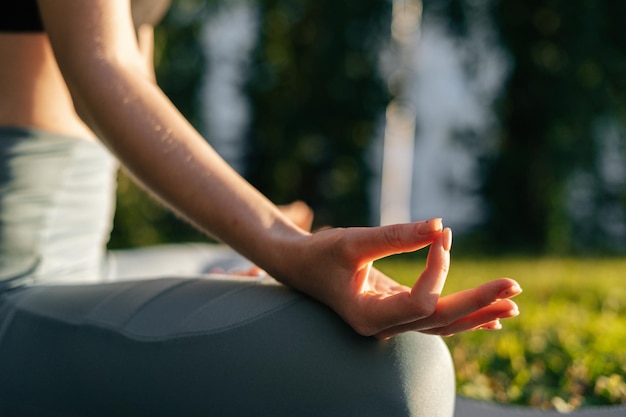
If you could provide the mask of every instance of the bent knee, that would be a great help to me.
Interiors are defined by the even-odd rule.
[[[395,359],[399,365],[399,370],[402,376],[402,384],[409,416],[429,416],[433,417],[446,416],[451,417],[454,411],[455,389],[455,379],[453,362],[448,348],[440,337],[418,333],[404,333],[393,338]]]

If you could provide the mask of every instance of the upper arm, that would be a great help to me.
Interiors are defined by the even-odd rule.
[[[94,83],[94,77],[103,76],[109,66],[118,66],[140,72],[145,72],[144,60],[139,50],[131,15],[130,0],[91,0],[87,1],[65,0],[39,0],[39,7],[45,29],[49,37],[58,64],[71,91],[81,88],[81,83]]]
[[[152,72],[147,70],[146,61],[140,50],[131,14],[130,0],[91,0],[87,1],[67,0],[38,0],[43,24],[50,41],[56,60],[71,94],[76,111],[86,124],[103,139],[119,136],[119,128],[114,125],[120,122],[120,112],[124,104],[145,93],[148,84],[154,86]],[[136,108],[136,113],[144,109]]]

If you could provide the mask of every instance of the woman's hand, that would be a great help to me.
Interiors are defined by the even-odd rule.
[[[430,221],[372,228],[327,229],[304,239],[297,246],[297,256],[303,261],[287,260],[289,264],[298,267],[283,282],[311,295],[330,306],[360,334],[386,338],[405,331],[418,331],[429,334],[450,335],[468,330],[500,328],[499,320],[516,316],[518,312],[516,304],[508,299],[522,292],[515,280],[504,278],[489,282],[478,287],[441,297],[449,266],[449,253],[452,238],[450,229],[442,229],[441,219],[434,219]],[[372,262],[386,256],[422,249],[430,244],[426,267],[412,288],[401,285],[372,266]]]

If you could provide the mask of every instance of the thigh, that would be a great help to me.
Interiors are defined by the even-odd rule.
[[[418,334],[405,334],[383,342],[359,336],[325,306],[280,285],[255,281],[165,278],[98,285],[31,287],[3,294],[0,311],[0,414],[4,416],[197,416],[429,416],[451,416],[454,402],[454,378],[449,354],[440,338]]]

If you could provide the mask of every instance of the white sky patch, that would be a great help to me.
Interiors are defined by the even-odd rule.
[[[202,40],[207,60],[207,71],[202,88],[202,102],[207,138],[224,159],[236,170],[241,173],[244,168],[243,151],[246,130],[250,120],[249,102],[243,90],[250,61],[251,52],[257,42],[258,14],[256,9],[246,0],[225,5],[213,15],[205,24]]]
[[[509,65],[498,45],[494,45],[485,28],[476,26],[467,39],[452,38],[435,22],[425,21],[416,57],[417,76],[412,95],[416,105],[417,129],[415,151],[413,199],[413,215],[415,219],[443,217],[445,222],[460,231],[476,224],[482,219],[482,202],[479,196],[471,191],[478,183],[477,170],[477,158],[489,150],[493,141],[489,136],[496,119],[491,106],[504,81]],[[475,149],[454,140],[455,132],[470,131],[479,138]],[[465,68],[465,59],[471,59],[475,69],[469,73]]]

